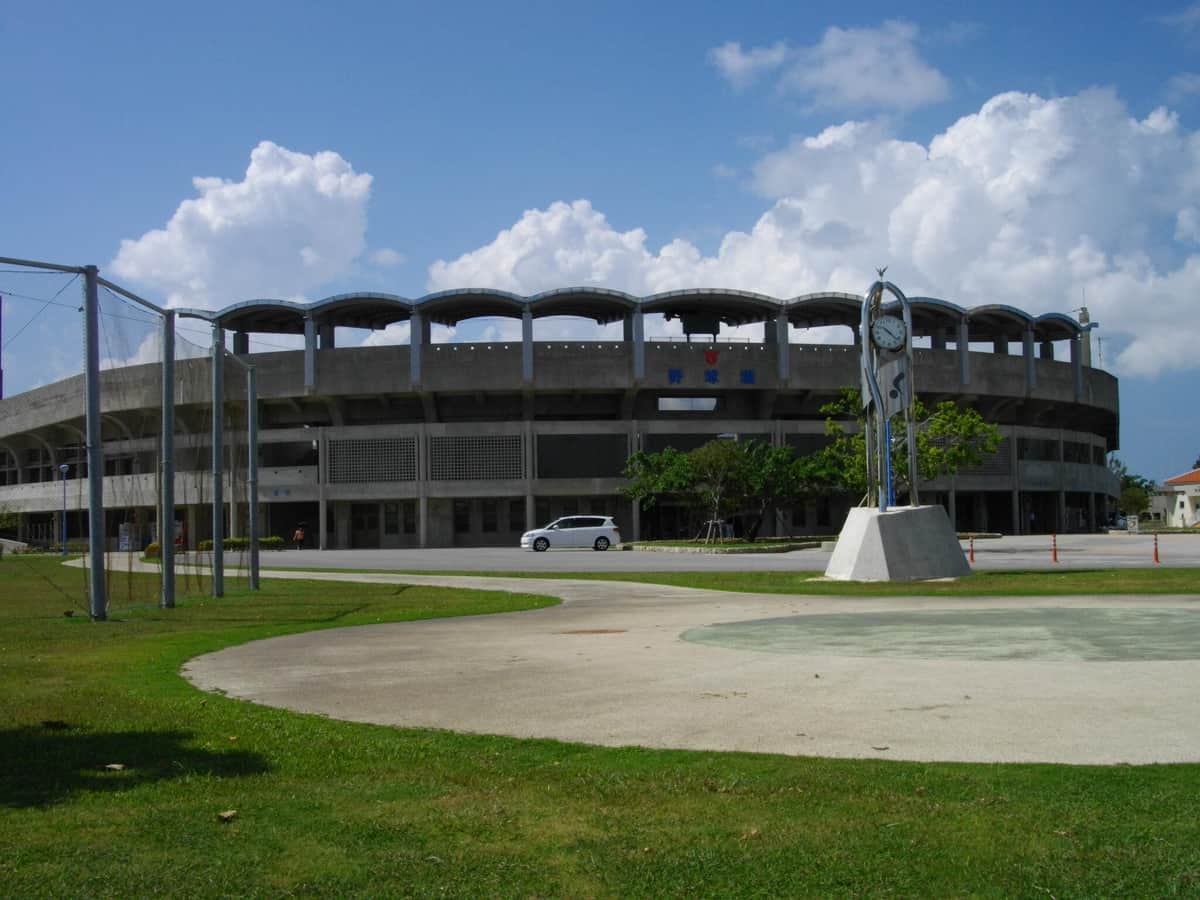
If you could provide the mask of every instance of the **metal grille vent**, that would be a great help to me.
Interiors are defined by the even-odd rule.
[[[439,436],[430,438],[430,476],[432,480],[449,481],[487,479],[518,479],[523,477],[523,442],[521,435],[473,435],[469,436]]]
[[[339,439],[329,441],[330,462],[328,475],[330,483],[409,481],[416,480],[416,443],[413,437],[362,439]]]

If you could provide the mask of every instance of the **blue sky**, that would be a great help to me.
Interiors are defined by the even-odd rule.
[[[0,255],[100,265],[106,275],[157,300],[212,306],[251,296],[317,297],[362,287],[413,296],[447,286],[490,286],[529,291],[585,281],[642,292],[677,286],[730,285],[785,296],[826,288],[862,292],[874,265],[884,264],[901,288],[963,303],[1006,302],[1037,312],[1070,310],[1083,296],[1102,327],[1105,363],[1122,377],[1122,455],[1135,471],[1158,479],[1185,470],[1200,452],[1200,426],[1186,410],[1197,373],[1200,332],[1193,297],[1200,268],[1200,4],[922,4],[745,3],[293,4],[8,4],[0,14],[5,136],[0,148]],[[7,393],[68,373],[79,343],[56,306],[4,349]],[[5,341],[39,308],[28,300],[5,304]],[[0,290],[43,297],[51,287],[0,273]]]

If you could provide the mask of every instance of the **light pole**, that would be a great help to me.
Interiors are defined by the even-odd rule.
[[[63,498],[62,509],[61,539],[63,556],[67,556],[67,491],[66,478],[69,468],[68,464],[63,463],[58,466],[61,477]]]

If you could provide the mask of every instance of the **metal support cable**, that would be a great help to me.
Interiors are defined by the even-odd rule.
[[[56,299],[68,288],[78,280],[80,274],[76,273],[53,297],[48,300],[44,301],[44,305],[13,335],[5,341],[0,349],[5,349],[14,341],[52,304],[64,306],[71,309],[77,309],[79,308],[68,304],[59,304],[55,303]],[[18,296],[9,292],[3,292],[5,296]],[[39,299],[27,297],[23,299]]]

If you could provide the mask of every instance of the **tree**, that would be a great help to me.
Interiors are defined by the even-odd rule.
[[[932,480],[981,463],[984,457],[999,448],[1001,434],[997,427],[985,421],[975,409],[960,407],[952,401],[938,402],[931,414],[918,398],[914,405],[918,421],[916,429],[919,475],[922,480]],[[845,389],[839,399],[820,408],[826,416],[826,433],[832,440],[822,452],[824,457],[823,476],[839,488],[858,495],[864,494],[867,490],[864,420],[860,392],[856,389]],[[908,491],[908,448],[898,441],[892,450],[892,469],[897,485]],[[844,425],[849,418],[857,423],[858,429],[847,431]]]
[[[669,497],[701,511],[708,522],[718,522],[735,515],[745,516],[744,537],[751,542],[756,539],[766,515],[772,507],[785,505],[825,489],[828,483],[825,460],[819,455],[799,457],[789,445],[776,447],[761,441],[736,441],[717,439],[684,454],[672,448],[654,454],[638,453],[629,458],[624,473],[630,483],[621,492],[647,510],[661,498]],[[715,537],[715,531],[709,528],[708,539]]]
[[[821,492],[829,484],[825,474],[825,464],[820,454],[799,457],[791,446],[772,446],[764,442],[752,441],[743,445],[743,454],[746,466],[745,484],[746,490],[741,511],[747,515],[745,538],[752,543],[756,538],[766,515],[771,508],[790,505],[801,499]]]
[[[19,522],[19,514],[8,505],[0,503],[0,533],[15,531]]]
[[[625,496],[639,504],[641,508],[647,510],[653,507],[660,497],[675,497],[690,503],[695,503],[695,496],[690,456],[673,448],[669,447],[658,453],[637,452],[628,458],[623,474],[630,483],[620,490]]]
[[[706,510],[709,526],[706,530],[706,540],[716,539],[713,523],[720,522],[737,511],[747,491],[748,477],[746,455],[735,440],[719,439],[707,443],[689,453],[692,478],[692,487]]]
[[[865,443],[862,427],[848,432],[843,426],[844,420],[862,415],[858,391],[848,390],[836,401],[823,408],[830,442],[822,451],[799,457],[791,446],[773,446],[761,441],[713,440],[685,454],[670,447],[659,453],[636,453],[628,459],[624,473],[630,483],[621,492],[647,510],[661,498],[669,497],[701,511],[709,522],[719,522],[737,514],[745,517],[744,538],[754,542],[765,517],[771,508],[790,505],[805,497],[837,491],[861,494],[866,490]],[[999,446],[1000,432],[971,409],[961,409],[950,401],[939,403],[930,414],[918,403],[918,415],[922,417],[917,434],[921,478],[932,479],[976,464]],[[907,489],[907,449],[899,446],[893,451],[893,468],[899,484]],[[715,537],[710,527],[708,537]]]
[[[1115,456],[1111,456],[1109,464],[1110,471],[1120,479],[1120,495],[1118,507],[1122,513],[1128,516],[1140,517],[1149,508],[1151,498],[1155,492],[1156,487],[1153,481],[1130,472],[1125,464]]]

